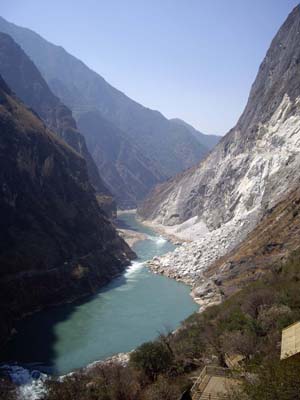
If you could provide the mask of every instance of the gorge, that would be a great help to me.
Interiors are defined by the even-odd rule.
[[[85,64],[62,48],[49,42],[33,31],[13,24],[0,17],[0,240],[0,399],[19,400],[205,400],[190,390],[194,382],[210,367],[234,378],[238,367],[237,391],[231,399],[252,400],[295,400],[300,392],[300,363],[298,358],[281,362],[279,353],[282,330],[299,320],[300,312],[300,67],[300,5],[296,5],[277,32],[258,70],[245,108],[235,126],[221,139],[214,135],[206,136],[179,118],[167,118],[158,111],[143,106],[115,88]]]

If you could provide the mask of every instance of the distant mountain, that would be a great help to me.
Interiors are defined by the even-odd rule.
[[[111,195],[101,179],[96,165],[86,146],[85,139],[78,130],[75,121],[72,116],[72,112],[53,94],[37,68],[16,42],[8,35],[0,32],[0,73],[11,88],[23,102],[34,110],[44,121],[48,127],[62,138],[74,149],[86,159],[90,180],[96,190],[99,199],[103,199],[102,205],[110,215],[114,207]]]
[[[149,192],[149,187],[153,186],[158,182],[166,178],[158,170],[154,163],[145,156],[142,150],[129,139],[126,134],[115,126],[109,121],[103,118],[100,112],[95,110],[84,113],[78,119],[78,125],[81,131],[85,136],[87,144],[102,176],[105,178],[105,183],[109,189],[114,195],[118,204],[122,207],[127,208],[135,207]],[[101,140],[99,140],[99,127],[101,127]]]
[[[133,207],[144,194],[152,188],[153,184],[161,181],[191,166],[197,162],[206,154],[207,150],[189,131],[188,127],[176,125],[165,118],[161,113],[144,107],[131,99],[110,85],[100,76],[89,68],[79,60],[69,54],[61,47],[53,45],[31,30],[19,27],[0,18],[0,30],[11,35],[36,64],[52,90],[73,111],[77,121],[81,120],[80,127],[86,132],[85,126],[89,126],[88,117],[96,112],[98,116],[110,122],[119,131],[123,131],[122,140],[126,138],[128,147],[126,150],[129,157],[130,162],[127,166],[124,159],[126,173],[121,176],[116,173],[121,170],[113,164],[114,156],[109,160],[110,154],[105,155],[111,164],[107,171],[102,171],[102,177],[110,188],[114,188],[113,192],[119,199],[123,198],[125,206],[130,202]],[[97,148],[101,147],[103,130],[107,131],[108,125],[104,127],[98,125],[94,132],[94,144],[97,140]],[[135,168],[141,161],[148,174],[142,177],[142,172]],[[128,188],[129,193],[120,190],[115,184],[119,180],[123,181],[122,186]],[[117,137],[116,142],[116,147],[123,148]],[[138,152],[144,158],[142,161],[136,158]],[[135,175],[138,171],[139,175],[135,180]],[[135,183],[135,187],[131,187],[131,182]],[[111,136],[116,130],[112,129]],[[142,181],[143,185],[136,184]]]
[[[171,122],[177,124],[177,125],[186,127],[195,138],[203,145],[209,150],[210,150],[220,141],[221,137],[221,136],[205,134],[197,130],[192,126],[184,121],[178,118],[177,118],[170,119]]]
[[[60,138],[50,132],[42,121],[16,98],[0,76],[0,185],[1,189],[0,204],[0,345],[7,339],[16,320],[31,312],[47,306],[73,300],[92,293],[125,268],[133,254],[129,247],[119,236],[97,203],[92,187],[89,182],[84,159]]]

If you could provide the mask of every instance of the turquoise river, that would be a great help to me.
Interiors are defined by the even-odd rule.
[[[189,287],[174,280],[150,272],[144,265],[145,261],[157,255],[162,255],[176,247],[149,228],[139,223],[133,213],[122,213],[119,218],[122,225],[147,235],[147,239],[137,242],[133,247],[138,257],[126,271],[92,297],[78,303],[64,305],[37,313],[28,318],[17,326],[17,333],[9,344],[2,359],[7,364],[17,363],[24,367],[54,374],[64,374],[88,364],[96,360],[101,360],[120,352],[127,352],[135,348],[144,342],[154,339],[159,333],[174,329],[179,326],[180,322],[197,309],[197,305],[192,300]]]

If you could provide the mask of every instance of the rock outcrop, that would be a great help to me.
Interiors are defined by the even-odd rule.
[[[72,300],[92,293],[124,269],[134,255],[126,243],[121,239],[103,211],[99,207],[92,187],[89,183],[85,160],[60,138],[50,132],[44,123],[14,96],[2,78],[0,82],[0,218],[1,222],[0,239],[0,344],[6,340],[15,320],[28,313],[49,305]]]
[[[261,66],[257,77],[252,87],[247,105],[237,124],[200,164],[157,187],[147,199],[139,210],[139,214],[144,218],[166,226],[172,226],[172,231],[184,239],[196,240],[203,254],[199,261],[203,268],[238,245],[257,224],[264,214],[280,201],[298,182],[300,174],[300,49],[300,7],[296,6],[274,39]]]
[[[139,200],[156,184],[196,163],[206,154],[207,150],[191,133],[189,128],[181,124],[176,124],[168,120],[160,113],[142,106],[111,86],[100,76],[74,57],[66,52],[62,47],[51,44],[35,33],[27,29],[19,27],[0,18],[0,31],[10,34],[36,64],[53,92],[72,110],[77,121],[80,121],[80,128],[84,134],[88,132],[91,140],[100,148],[107,135],[107,127],[112,127],[109,134],[114,148],[121,150],[119,155],[113,151],[109,152],[109,145],[105,150],[105,161],[96,154],[99,168],[105,163],[109,168],[101,170],[101,175],[108,187],[113,188],[112,192],[118,198],[124,199],[123,207],[135,207]],[[123,143],[126,138],[126,159],[123,155]],[[93,138],[89,131],[93,124]],[[122,165],[114,163],[122,159]],[[93,122],[101,115],[96,124]],[[93,154],[94,148],[88,147]],[[105,119],[107,123],[100,124]],[[142,170],[136,167],[142,165]]]
[[[4,33],[0,32],[0,73],[9,86],[25,104],[34,110],[43,120],[50,129],[62,138],[86,160],[90,181],[99,195],[100,203],[108,214],[110,216],[116,212],[116,205],[110,193],[100,177],[98,169],[92,157],[87,148],[84,136],[78,130],[75,121],[69,108],[64,105],[51,91],[38,69],[21,48],[10,36]],[[102,205],[101,199],[107,199]]]

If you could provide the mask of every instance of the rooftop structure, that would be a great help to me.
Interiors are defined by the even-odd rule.
[[[282,330],[281,352],[280,360],[281,358],[281,360],[300,354],[300,322],[296,322]]]

